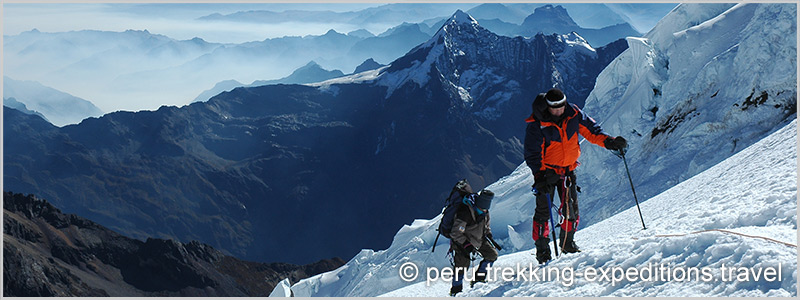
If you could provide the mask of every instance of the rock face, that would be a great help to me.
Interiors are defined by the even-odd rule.
[[[292,282],[339,267],[345,262],[337,258],[303,266],[280,263],[267,264],[243,261],[225,254],[207,245],[194,241],[186,244],[169,240],[148,238],[145,242],[125,237],[86,219],[73,215],[64,214],[46,201],[33,196],[3,192],[3,239],[3,274],[4,278],[3,295],[12,297],[43,296],[58,296],[62,297],[85,296],[267,296],[280,281],[287,278]]]

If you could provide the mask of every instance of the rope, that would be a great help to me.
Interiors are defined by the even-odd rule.
[[[692,234],[696,234],[715,231],[725,233],[746,237],[751,238],[756,238],[765,240],[776,243],[795,248],[797,248],[797,245],[781,241],[766,237],[750,235],[740,233],[728,230],[722,229],[710,229],[706,230],[703,230],[680,234],[667,234],[653,235],[656,237],[677,237],[686,236]],[[638,240],[638,237],[633,239]]]

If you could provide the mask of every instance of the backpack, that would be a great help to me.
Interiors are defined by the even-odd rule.
[[[455,218],[458,207],[460,203],[464,203],[465,198],[475,195],[471,187],[465,178],[456,183],[448,197],[445,200],[445,205],[442,212],[442,217],[439,225],[437,229],[438,233],[434,242],[433,249],[435,250],[436,243],[440,234],[447,238],[451,238],[450,234]],[[469,199],[468,204],[473,199]]]

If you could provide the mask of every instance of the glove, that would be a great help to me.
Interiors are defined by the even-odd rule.
[[[466,252],[467,253],[471,253],[475,251],[475,248],[471,243],[467,242],[464,247],[464,249]]]
[[[618,136],[615,138],[608,137],[604,142],[604,145],[606,149],[614,151],[624,151],[624,149],[626,149],[628,145],[626,140],[622,137]]]

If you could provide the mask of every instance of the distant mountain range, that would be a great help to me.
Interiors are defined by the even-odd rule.
[[[399,23],[404,22],[417,23],[432,19],[440,20],[458,9],[464,10],[479,21],[497,19],[504,22],[518,25],[537,8],[547,5],[560,5],[566,8],[573,17],[577,19],[580,26],[597,29],[623,23],[634,21],[630,15],[634,13],[659,18],[677,4],[660,3],[647,5],[647,9],[642,9],[643,4],[625,5],[594,3],[559,3],[555,4],[539,3],[463,3],[459,4],[433,3],[395,3],[356,11],[344,12],[301,10],[287,10],[283,11],[255,10],[241,11],[224,15],[217,13],[197,18],[204,21],[219,21],[261,23],[307,22],[312,23],[344,23],[364,26],[370,23]]]
[[[149,78],[127,78],[131,80],[119,80],[120,77],[152,70],[166,69],[179,66],[209,53],[223,45],[208,43],[198,38],[181,41],[145,31],[106,32],[89,30],[55,33],[44,33],[34,29],[17,35],[4,37],[4,74],[11,78],[22,81],[35,81],[63,92],[80,96],[103,108],[103,112],[122,110],[137,110],[145,108],[157,108],[160,104],[182,102],[192,98],[205,89],[199,89],[195,92],[179,81],[164,77],[156,80],[157,84],[147,85]],[[191,77],[193,74],[181,74],[180,78]],[[191,92],[191,98],[182,97]]]
[[[592,45],[605,45],[620,38],[641,35],[626,24],[620,24],[601,29],[588,29],[579,27],[567,13],[563,7],[547,5],[539,8],[521,26],[497,20],[478,20],[480,25],[500,35],[513,36],[520,34],[530,36],[540,32],[547,34],[567,34],[573,31],[577,32]],[[369,37],[354,44],[348,53],[346,57],[362,57],[379,53],[378,60],[388,61],[403,54],[409,43],[417,44],[429,39],[446,21],[442,20],[432,25],[438,27],[429,27],[423,23],[405,23],[389,29],[378,36]],[[289,76],[274,80],[257,80],[247,86],[254,86],[279,83],[308,83],[326,80],[344,75],[340,72],[325,70],[314,61],[298,69]],[[228,91],[237,86],[246,86],[233,80],[228,80],[217,83],[214,88],[203,92],[195,101],[203,101],[223,91]],[[501,4],[484,4],[472,9],[486,15],[503,15],[511,9]],[[355,73],[359,73],[357,66]],[[377,64],[373,59],[368,58]]]
[[[62,126],[69,124],[77,124],[82,120],[89,117],[97,117],[103,114],[102,111],[91,102],[43,85],[34,81],[18,81],[5,76],[3,78],[3,92],[4,104],[14,108],[20,108],[21,103],[24,107],[22,111],[30,109],[32,113],[39,114],[55,125]],[[6,103],[7,99],[14,99]]]
[[[326,70],[341,70],[346,73],[370,58],[384,65],[404,55],[411,49],[434,35],[453,10],[441,12],[449,4],[396,5],[362,11],[360,20],[367,22],[383,22],[394,26],[382,33],[375,35],[365,30],[354,30],[346,34],[330,30],[322,35],[290,36],[237,44],[210,43],[198,38],[178,40],[146,31],[129,30],[124,32],[80,31],[56,33],[45,33],[35,30],[4,38],[4,71],[6,75],[19,80],[33,80],[62,91],[88,99],[105,111],[155,109],[163,105],[184,105],[194,101],[197,96],[222,81],[233,80],[244,83],[250,83],[257,80],[279,80],[313,60]],[[486,5],[472,7],[483,16],[478,21],[483,27],[502,35],[515,36],[520,26],[505,17],[513,15],[530,15],[539,4],[510,4],[506,6]],[[571,27],[554,32],[566,34],[574,30],[596,48],[617,39],[639,34],[631,31],[624,25],[600,29],[578,29]],[[417,14],[431,17],[419,22],[408,18]],[[534,36],[538,31],[528,30],[526,36]],[[609,7],[591,4],[600,11]],[[571,12],[585,10],[574,8]],[[572,15],[580,20],[582,15]],[[616,15],[611,12],[604,16]]]
[[[570,16],[566,9],[562,6],[545,5],[536,9],[533,14],[529,15],[517,29],[513,33],[517,35],[530,36],[540,32],[546,34],[550,34],[554,33],[565,34],[574,31],[586,39],[592,46],[601,46],[614,41],[620,38],[631,36],[637,37],[642,35],[627,23],[622,23],[605,27],[600,29],[591,29],[580,27]]]
[[[343,72],[339,70],[335,70],[329,71],[324,69],[313,60],[306,65],[296,70],[286,77],[275,80],[260,80],[256,81],[251,85],[262,85],[284,83],[290,84],[293,83],[307,83],[323,81],[329,79],[344,76]]]
[[[194,102],[207,100],[214,96],[223,92],[232,90],[233,88],[247,86],[257,86],[271,84],[301,84],[319,82],[334,78],[340,77],[346,75],[339,70],[328,71],[324,69],[313,60],[306,65],[296,70],[286,77],[276,80],[269,80],[265,81],[259,80],[247,85],[234,80],[230,80],[219,82],[211,89],[205,91],[198,96]],[[383,66],[370,58],[364,62],[355,69],[354,73],[358,73],[379,68]]]
[[[217,13],[197,18],[202,21],[218,21],[264,23],[282,23],[289,22],[312,23],[344,23],[362,25],[377,23],[386,24],[398,24],[404,22],[418,22],[425,19],[446,16],[458,9],[465,9],[476,6],[478,4],[446,3],[394,3],[363,9],[358,11],[336,12],[328,10],[321,11],[313,10],[285,10],[281,11],[255,10],[241,11],[224,15]]]
[[[286,278],[292,282],[337,268],[345,262],[338,258],[326,260],[303,266],[281,263],[260,263],[244,261],[224,254],[208,245],[194,241],[186,244],[169,240],[148,238],[145,242],[126,237],[82,217],[63,213],[45,200],[33,196],[3,192],[3,276],[4,280],[3,295],[7,297],[74,297],[91,296],[95,297],[190,296],[216,297],[233,296],[243,297],[256,296],[268,296],[277,283]]]
[[[350,257],[364,247],[385,248],[397,228],[420,214],[431,215],[441,211],[441,200],[455,181],[467,177],[475,188],[489,184],[513,170],[522,158],[522,129],[535,94],[559,85],[580,106],[595,84],[596,75],[627,47],[623,40],[595,50],[578,35],[536,35],[530,39],[505,37],[490,32],[459,10],[430,38],[387,66],[310,85],[271,85],[236,88],[208,100],[183,107],[162,107],[156,111],[118,112],[85,120],[77,126],[56,128],[40,118],[4,108],[4,183],[7,190],[41,195],[68,212],[80,214],[133,238],[173,238],[180,241],[198,240],[244,259],[304,263],[330,256]]]

